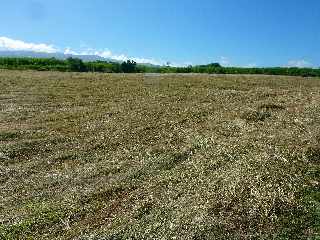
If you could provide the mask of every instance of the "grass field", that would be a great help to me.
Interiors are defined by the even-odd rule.
[[[0,239],[229,239],[320,239],[320,78],[310,78],[265,76],[183,75],[62,73],[0,70]]]

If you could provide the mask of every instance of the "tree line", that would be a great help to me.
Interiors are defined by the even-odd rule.
[[[214,63],[203,65],[180,67],[164,66],[142,65],[130,60],[125,61],[121,63],[117,62],[100,61],[84,62],[80,59],[74,58],[69,58],[65,60],[61,60],[53,58],[46,59],[38,58],[16,58],[4,57],[0,59],[0,68],[5,69],[27,70],[50,71],[77,72],[91,72],[114,73],[196,73],[219,74],[255,74],[278,75],[300,76],[311,77],[320,77],[320,69],[310,68],[284,67],[252,68],[230,67],[223,67],[218,63]]]

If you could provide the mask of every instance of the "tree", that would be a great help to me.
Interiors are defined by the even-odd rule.
[[[67,59],[68,66],[70,71],[82,72],[86,71],[86,67],[82,60],[77,58],[73,58],[71,57]]]
[[[121,65],[122,72],[127,73],[132,73],[137,72],[137,65],[136,67],[137,63],[134,61],[128,60],[124,62]]]
[[[218,63],[213,63],[209,64],[210,67],[221,68],[222,66]]]

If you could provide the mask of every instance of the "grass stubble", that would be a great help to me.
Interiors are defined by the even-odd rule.
[[[269,76],[180,75],[63,73],[0,70],[0,239],[7,239],[319,239],[320,204],[319,181],[320,139],[320,81],[316,78]]]

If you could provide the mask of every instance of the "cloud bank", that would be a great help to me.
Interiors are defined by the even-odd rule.
[[[231,66],[231,63],[228,57],[221,56],[219,59],[219,62],[222,66],[227,67]]]
[[[290,60],[287,65],[289,67],[297,67],[301,68],[308,67],[314,67],[312,66],[314,65],[309,62],[303,59],[299,60]]]
[[[37,43],[25,42],[21,40],[17,40],[9,38],[4,36],[0,36],[0,50],[13,51],[30,51],[48,53],[60,53],[76,55],[93,55],[102,57],[108,59],[119,61],[133,60],[138,63],[147,64],[162,65],[166,65],[167,61],[160,60],[156,60],[152,58],[134,57],[123,54],[115,54],[107,48],[102,50],[91,48],[84,46],[79,50],[75,50],[69,47],[64,48],[60,48],[50,44],[42,43]],[[301,68],[306,67],[313,67],[313,64],[303,59],[298,60],[290,60],[285,67],[297,67]],[[218,61],[222,65],[227,67],[233,65],[228,57],[221,56]],[[182,63],[173,63],[171,62],[170,66],[179,67],[183,67],[189,65],[193,64],[189,62],[181,64]],[[254,67],[258,66],[254,63],[253,63],[242,66],[245,67]]]
[[[62,50],[54,45],[50,45],[43,43],[30,43],[19,40],[12,39],[7,37],[0,37],[0,50],[13,51],[30,51],[48,53],[57,53],[61,52],[65,54],[80,55],[93,55],[101,57],[118,61],[134,60],[138,63],[161,65],[165,62],[152,59],[148,58],[130,57],[124,54],[114,54],[108,49],[103,50],[99,50],[91,48],[87,48],[79,51],[71,49],[72,48],[68,47]]]
[[[154,59],[146,58],[133,57],[130,57],[124,54],[119,54],[121,55],[114,54],[109,50],[108,49],[102,50],[97,50],[92,48],[88,48],[84,50],[78,51],[73,51],[69,48],[68,48],[64,50],[65,55],[66,54],[83,55],[94,55],[110,59],[118,61],[123,61],[132,60],[138,63],[148,64],[146,63],[157,65],[162,65],[163,63],[164,62],[160,61]]]
[[[34,43],[27,43],[23,41],[19,40],[16,40],[5,37],[0,37],[0,50],[27,51],[43,52],[48,53],[54,53],[58,51],[59,50],[52,45],[50,45],[42,43],[38,44]]]

